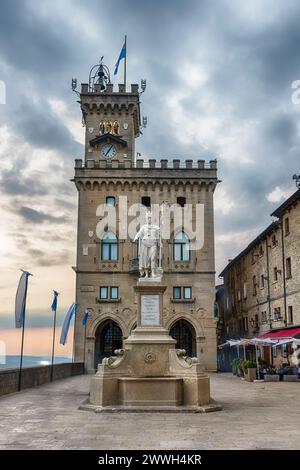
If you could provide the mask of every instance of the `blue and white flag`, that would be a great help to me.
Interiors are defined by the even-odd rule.
[[[122,48],[117,61],[115,65],[114,75],[116,75],[118,72],[119,65],[121,60],[126,58],[126,41],[125,41]]]
[[[88,310],[86,309],[84,313],[84,314],[82,321],[82,325],[85,327],[86,326],[89,314]]]
[[[51,309],[54,313],[57,309],[57,298],[59,294],[58,292],[54,290],[53,292],[54,294],[53,300],[51,305]]]
[[[73,303],[69,309],[65,318],[62,328],[60,340],[60,344],[65,345],[67,338],[69,328],[72,317],[76,314],[77,304],[75,303]]]
[[[27,271],[23,271],[20,279],[19,282],[16,294],[15,303],[15,327],[18,328],[22,328],[24,324],[25,314],[26,303],[26,299],[28,283],[28,278],[31,274]]]

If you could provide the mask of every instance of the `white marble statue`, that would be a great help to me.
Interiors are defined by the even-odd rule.
[[[139,230],[134,239],[134,241],[139,240],[139,264],[140,278],[156,278],[161,276],[162,270],[160,266],[158,270],[158,260],[161,256],[159,252],[159,249],[161,245],[160,234],[160,230],[159,226],[152,224],[152,216],[151,212],[147,212],[147,223],[141,226],[140,230]],[[156,271],[160,271],[159,273]],[[159,260],[160,265],[160,259]]]

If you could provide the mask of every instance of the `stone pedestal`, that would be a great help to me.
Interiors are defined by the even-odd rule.
[[[137,326],[128,339],[124,341],[124,349],[115,351],[115,356],[106,358],[99,364],[97,373],[91,378],[90,403],[84,409],[93,408],[107,410],[118,408],[127,410],[156,409],[166,408],[170,410],[178,411],[183,408],[189,410],[211,411],[221,408],[210,400],[210,393],[209,378],[204,372],[197,359],[186,357],[184,350],[175,349],[175,340],[169,336],[168,332],[162,325],[163,297],[166,287],[157,282],[141,280],[135,288],[138,298],[138,317]]]
[[[130,377],[128,378],[121,378],[119,384],[120,404],[126,406],[178,406],[182,404],[182,379],[174,377]]]

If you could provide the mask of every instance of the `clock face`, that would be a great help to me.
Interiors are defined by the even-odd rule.
[[[109,159],[113,159],[117,153],[117,151],[116,147],[112,144],[105,144],[101,149],[101,154],[104,158]]]

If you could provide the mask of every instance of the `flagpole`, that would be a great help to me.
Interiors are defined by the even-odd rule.
[[[51,383],[53,381],[54,363],[55,342],[56,328],[56,324],[57,308],[57,304],[55,305],[54,314],[53,329],[53,333],[52,350],[51,368],[51,375],[50,379]]]
[[[24,311],[24,315],[23,320],[22,331],[21,350],[20,361],[19,370],[18,389],[19,393],[21,390],[21,377],[22,373],[23,357],[24,339],[25,320],[25,309]],[[25,298],[25,303],[26,301],[26,296]],[[27,293],[26,291],[26,295],[27,297]]]
[[[75,351],[75,326],[76,318],[74,318],[73,331],[73,338],[72,353],[72,357],[71,372],[71,376],[73,376],[74,367]]]
[[[125,50],[124,67],[124,79],[125,93],[126,91],[126,73],[127,57],[127,35],[125,35],[125,40],[124,42],[125,46]]]
[[[26,286],[24,298],[24,310],[22,327],[22,331],[21,348],[20,362],[19,369],[18,388],[19,393],[21,390],[22,374],[23,360],[24,340],[25,325],[26,309],[27,294],[28,280],[28,275],[26,278]]]
[[[163,267],[162,266],[162,234],[163,216],[163,208],[164,200],[162,204],[160,207],[160,211],[159,216],[160,214],[159,227],[159,245],[160,243],[159,250],[159,268]]]
[[[85,370],[85,366],[86,350],[86,337],[87,325],[87,321],[85,324],[84,342],[84,353],[83,362],[84,366],[83,366]]]

